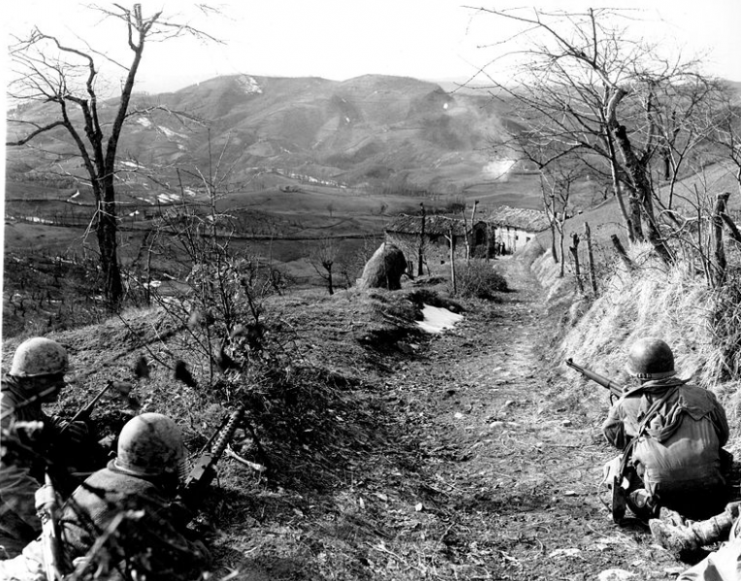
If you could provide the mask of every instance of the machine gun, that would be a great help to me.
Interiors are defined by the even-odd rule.
[[[237,429],[245,413],[246,407],[243,403],[225,419],[200,452],[194,466],[181,487],[179,493],[186,505],[191,505],[199,496],[216,475],[215,467]]]
[[[620,398],[624,392],[624,386],[619,385],[615,381],[576,364],[570,357],[565,362],[567,366],[573,368],[583,376],[610,390],[610,397]]]

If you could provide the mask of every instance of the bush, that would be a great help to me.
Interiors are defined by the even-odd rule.
[[[456,264],[456,283],[458,295],[465,297],[474,297],[484,299],[489,299],[493,298],[493,292],[505,292],[509,289],[506,280],[503,276],[493,270],[492,264],[486,260],[478,259],[473,259],[466,263]]]

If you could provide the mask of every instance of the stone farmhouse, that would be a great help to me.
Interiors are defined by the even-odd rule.
[[[511,208],[504,206],[471,223],[460,218],[438,215],[427,215],[424,219],[424,253],[429,261],[439,261],[443,263],[450,259],[450,239],[453,239],[453,251],[456,258],[466,258],[467,242],[471,257],[488,258],[499,255],[511,254],[523,247],[540,232],[549,228],[549,221],[544,213],[536,210]],[[414,262],[417,258],[422,237],[423,216],[419,215],[399,215],[385,226],[385,239],[399,247],[409,262]]]
[[[399,215],[385,226],[385,241],[392,243],[401,249],[408,261],[416,262],[421,242],[424,246],[424,253],[428,261],[435,261],[446,262],[450,257],[450,240],[453,239],[453,252],[457,258],[464,258],[466,251],[466,225],[462,219],[439,215],[428,215],[424,217],[424,240],[422,240],[423,217],[419,215]],[[470,251],[472,256],[486,257],[488,252],[488,237],[486,223],[477,220],[472,227],[468,224]]]
[[[501,255],[506,254],[512,254],[523,247],[539,233],[550,228],[550,223],[546,214],[540,210],[515,208],[503,206],[494,210],[482,219],[487,223],[495,248],[495,254]]]

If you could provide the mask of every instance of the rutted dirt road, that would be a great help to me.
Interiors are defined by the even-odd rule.
[[[500,261],[497,266],[506,277],[513,292],[504,296],[504,302],[486,314],[467,315],[461,323],[432,342],[429,358],[410,363],[396,392],[405,396],[407,423],[419,439],[425,480],[419,488],[423,506],[440,519],[440,551],[458,566],[452,569],[461,579],[598,579],[670,579],[684,568],[668,552],[652,544],[649,532],[637,523],[617,528],[600,498],[598,485],[603,463],[615,454],[604,442],[599,428],[605,409],[586,410],[576,397],[560,397],[564,381],[575,380],[572,374],[553,379],[544,361],[544,338],[547,332],[542,290],[531,274],[514,261]]]

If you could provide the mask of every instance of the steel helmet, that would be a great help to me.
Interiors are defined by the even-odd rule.
[[[654,337],[647,337],[639,340],[632,345],[628,355],[628,360],[626,368],[629,373],[639,379],[646,380],[652,380],[666,378],[675,375],[674,358],[671,348],[662,340]]]
[[[55,341],[41,337],[35,337],[22,342],[16,349],[9,374],[16,377],[25,378],[40,377],[50,375],[64,375],[68,369],[68,356],[66,351],[60,344]]]
[[[185,476],[185,454],[181,430],[174,421],[163,414],[148,412],[134,417],[125,424],[118,438],[117,456],[113,464],[119,469],[138,476],[153,477],[181,478]]]

